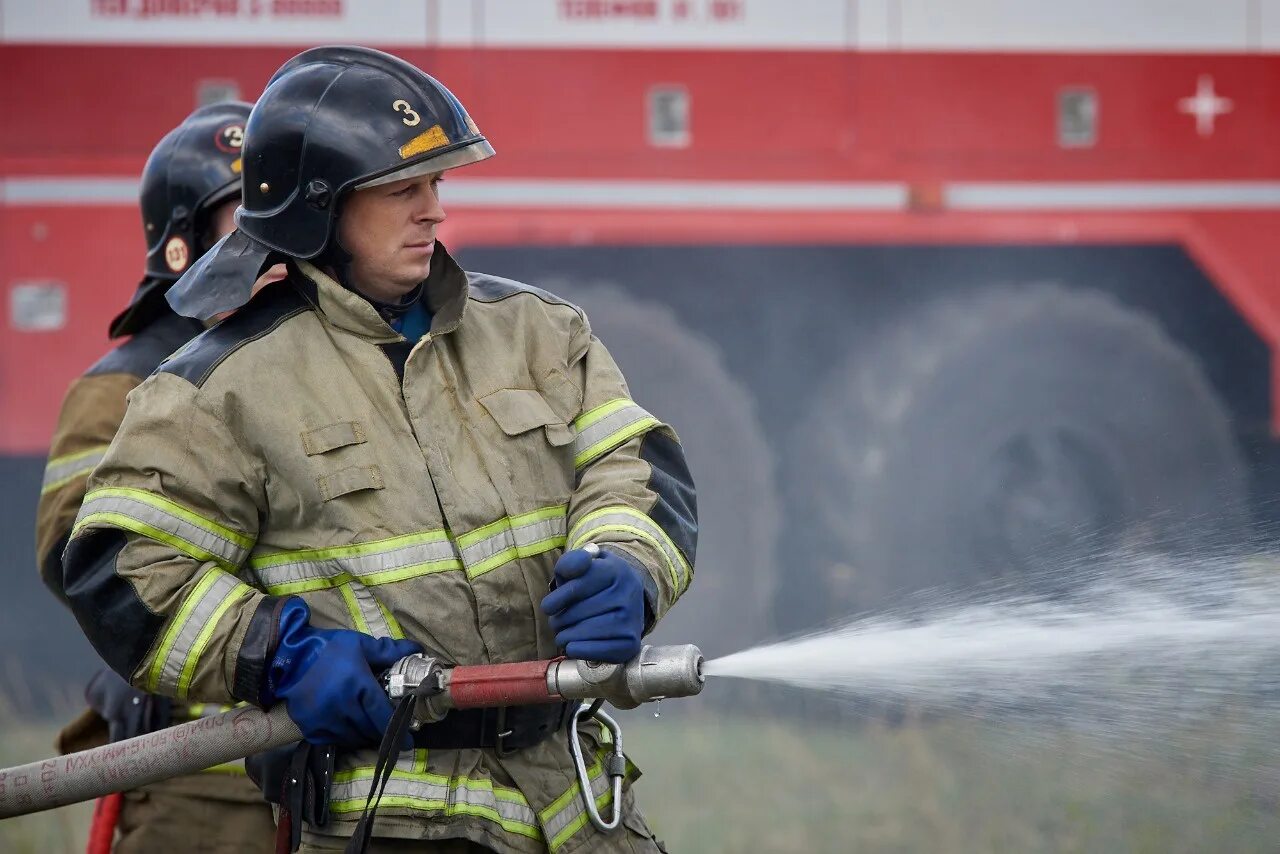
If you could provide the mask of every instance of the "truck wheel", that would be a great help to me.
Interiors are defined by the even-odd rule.
[[[790,486],[795,524],[812,533],[811,565],[804,583],[779,588],[777,619],[783,629],[795,629],[892,603],[905,593],[938,586],[953,589],[992,579],[1045,582],[1064,591],[1097,554],[1122,546],[1177,548],[1219,545],[1246,530],[1247,476],[1226,412],[1195,358],[1166,335],[1154,319],[1101,294],[1044,285],[964,294],[931,302],[857,348],[828,377],[796,432]]]
[[[770,636],[771,598],[776,584],[773,562],[780,519],[773,456],[754,408],[754,397],[726,370],[718,347],[685,327],[668,307],[639,299],[609,285],[583,286],[557,281],[546,286],[584,308],[595,334],[604,342],[626,377],[633,399],[675,428],[685,449],[697,491],[700,525],[695,582],[660,624],[650,643],[697,643],[708,657],[735,651]]]

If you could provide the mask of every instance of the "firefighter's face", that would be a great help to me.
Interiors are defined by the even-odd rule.
[[[348,284],[371,298],[393,303],[409,292],[427,277],[435,244],[436,228],[446,218],[438,196],[438,186],[442,176],[438,173],[403,180],[354,192],[347,198],[339,218],[341,244],[352,257],[350,272],[353,281]]]
[[[205,232],[201,237],[205,252],[219,240],[235,230],[234,214],[239,204],[238,196],[222,203],[209,214],[208,223]]]

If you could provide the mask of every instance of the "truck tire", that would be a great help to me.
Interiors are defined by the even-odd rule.
[[[1154,319],[1099,293],[1039,285],[949,296],[914,310],[851,352],[827,377],[792,441],[790,500],[796,529],[810,532],[812,561],[804,583],[779,588],[777,621],[787,631],[898,603],[903,595],[930,588],[958,589],[989,581],[1046,584],[1067,591],[1094,556],[1119,547],[1175,549],[1228,545],[1247,528],[1247,473],[1225,409],[1194,356],[1171,339]]]
[[[697,643],[708,657],[734,651],[769,637],[772,595],[776,584],[773,561],[780,520],[773,456],[756,413],[753,395],[726,370],[718,347],[685,327],[670,309],[654,302],[643,301],[609,284],[587,286],[557,281],[546,286],[584,308],[594,333],[603,341],[625,375],[633,398],[658,418],[672,425],[681,439],[696,487],[700,526],[694,583],[659,625],[649,643]]]

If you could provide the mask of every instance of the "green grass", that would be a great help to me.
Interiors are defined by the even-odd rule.
[[[692,716],[680,721],[631,721],[623,742],[645,774],[635,789],[651,825],[674,852],[1018,852],[1276,852],[1280,843],[1280,746],[1260,745],[1264,737],[1220,723],[1214,733],[1186,732],[1143,740],[1144,749],[1059,733],[956,722],[895,728],[869,724],[850,729]]]
[[[1213,729],[1154,734],[1140,743],[1106,742],[1032,727],[953,721],[897,727],[871,724],[853,727],[714,716],[690,703],[665,703],[662,720],[634,712],[624,718],[626,749],[645,773],[636,790],[650,823],[676,854],[716,854],[720,852],[1006,852],[1024,854],[1039,852],[1276,852],[1280,838],[1280,744],[1274,744],[1274,721],[1216,722]],[[0,823],[0,852],[82,852],[90,811],[88,804]],[[52,752],[53,725],[9,723],[0,739],[0,766],[29,761]]]

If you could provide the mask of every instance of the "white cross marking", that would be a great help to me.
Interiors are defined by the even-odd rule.
[[[1209,75],[1199,75],[1195,96],[1180,99],[1178,103],[1179,112],[1195,116],[1198,135],[1203,137],[1213,135],[1216,117],[1233,111],[1235,105],[1231,99],[1218,96],[1215,91],[1213,77]]]

